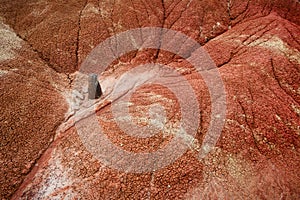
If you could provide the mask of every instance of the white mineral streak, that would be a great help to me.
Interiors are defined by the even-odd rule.
[[[22,39],[20,39],[10,27],[2,22],[0,18],[0,62],[7,60],[12,59],[15,57],[15,50],[16,50],[22,47],[21,46]]]
[[[70,93],[64,95],[67,100],[69,104],[69,111],[66,117],[66,121],[58,128],[58,135],[64,132],[81,120],[95,114],[96,110],[100,109],[110,103],[112,103],[119,99],[125,95],[130,91],[134,91],[136,88],[155,77],[153,74],[160,73],[158,69],[154,69],[153,73],[146,72],[142,73],[144,76],[138,76],[134,77],[131,73],[129,78],[127,75],[123,75],[117,79],[112,76],[106,77],[99,80],[103,93],[103,95],[98,99],[92,100],[88,99],[88,76],[77,72],[76,76],[75,84]],[[195,148],[197,145],[197,140],[188,134],[181,128],[177,125],[172,125],[166,122],[166,119],[160,118],[157,114],[158,112],[153,113],[157,106],[161,105],[152,105],[149,109],[150,115],[153,115],[151,119],[146,119],[147,124],[149,124],[162,130],[165,136],[171,135],[175,135],[182,138],[187,144],[191,148]],[[123,121],[118,118],[117,120]]]

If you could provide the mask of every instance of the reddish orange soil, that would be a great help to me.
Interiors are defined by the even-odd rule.
[[[0,2],[0,71],[1,108],[0,123],[0,199],[300,199],[300,151],[300,16],[300,4],[297,0],[221,1],[174,0],[170,1],[123,0],[115,1],[70,1],[66,2],[52,1],[1,1]],[[221,136],[212,151],[203,159],[198,159],[199,150],[209,127],[211,108],[209,91],[204,81],[186,60],[167,51],[150,49],[130,52],[113,62],[101,76],[100,80],[104,88],[104,95],[97,105],[97,121],[111,142],[121,149],[131,152],[154,152],[168,144],[175,136],[161,133],[146,139],[136,138],[119,129],[111,112],[112,102],[104,101],[117,80],[125,73],[139,65],[151,62],[169,65],[187,79],[195,93],[199,106],[201,116],[198,130],[189,148],[180,158],[163,168],[143,173],[135,173],[119,170],[97,159],[85,145],[74,124],[71,111],[74,107],[71,96],[81,64],[95,47],[109,37],[127,30],[149,26],[162,27],[182,32],[200,43],[217,66],[226,91],[226,118]],[[147,85],[136,90],[132,97],[129,111],[135,123],[147,126],[150,117],[147,112],[151,106],[159,103],[165,107],[167,120],[175,126],[182,114],[176,96],[166,88],[158,85]],[[78,123],[87,124],[89,119],[82,117]],[[121,162],[134,164],[135,160],[120,160]],[[107,151],[107,157],[114,157],[113,153]]]

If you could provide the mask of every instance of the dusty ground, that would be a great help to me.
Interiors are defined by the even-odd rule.
[[[0,3],[0,56],[1,102],[0,129],[1,133],[0,152],[0,198],[5,199],[271,199],[300,199],[299,151],[300,139],[300,18],[300,2],[295,0],[221,1],[176,1],[147,1],[143,0],[123,1],[70,1],[66,3],[58,1],[2,1]],[[82,64],[92,49],[107,38],[121,32],[131,29],[150,26],[163,27],[182,32],[200,43],[218,67],[226,92],[226,118],[221,136],[212,151],[203,159],[198,159],[199,149],[206,135],[209,126],[211,109],[209,92],[204,81],[189,63],[167,51],[150,49],[131,52],[112,63],[105,73],[101,74],[100,80],[104,88],[104,96],[97,102],[97,123],[102,126],[107,137],[112,143],[129,152],[154,152],[170,143],[175,135],[161,133],[148,138],[135,138],[120,130],[111,112],[114,99],[110,99],[111,92],[116,90],[116,83],[124,74],[136,66],[150,62],[167,64],[178,71],[188,81],[195,93],[201,115],[199,126],[187,151],[179,158],[162,168],[142,173],[125,172],[98,160],[85,145],[74,123],[75,116],[79,116],[78,124],[88,128],[91,117],[85,118],[78,114],[72,93],[76,87],[76,80]],[[175,127],[182,114],[176,96],[166,88],[158,85],[148,85],[136,89],[132,97],[129,111],[135,123],[142,125],[151,123],[147,112],[152,105],[160,104],[165,106],[167,122]],[[121,160],[120,163],[131,163],[134,167],[136,160]],[[113,152],[107,152],[107,157],[114,157]],[[172,133],[173,127],[166,130]]]

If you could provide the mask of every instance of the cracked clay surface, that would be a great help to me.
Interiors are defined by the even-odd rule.
[[[151,0],[116,0],[38,1],[10,1],[0,0],[0,88],[1,92],[0,137],[0,199],[300,199],[300,193],[300,43],[300,3],[295,0],[249,0],[245,1],[233,0]],[[226,116],[222,133],[215,147],[203,160],[196,157],[209,127],[211,107],[210,94],[204,80],[188,61],[170,52],[160,49],[141,49],[129,52],[114,61],[98,78],[104,93],[99,100],[87,101],[87,76],[80,71],[81,65],[93,49],[106,39],[124,31],[144,27],[161,27],[179,31],[200,43],[217,66],[226,91]],[[97,159],[85,145],[75,125],[88,120],[94,114],[106,137],[115,145],[129,153],[154,152],[168,145],[176,135],[183,114],[175,94],[159,84],[148,84],[138,87],[144,81],[137,77],[129,78],[123,89],[118,88],[126,73],[135,67],[147,63],[157,63],[168,65],[188,81],[195,94],[199,109],[199,126],[194,136],[185,134],[182,138],[188,149],[182,156],[163,168],[142,173],[134,173],[118,170]],[[120,105],[119,99],[135,89],[130,99],[129,112],[132,117],[119,116],[120,120],[126,122],[130,121],[143,127],[152,123],[158,128],[163,122],[166,126],[161,133],[145,138],[134,137],[119,128],[112,111],[113,104]],[[159,68],[141,72],[147,81],[164,73]],[[154,114],[157,104],[164,107],[164,119]],[[134,159],[119,162],[135,163]],[[109,151],[106,156],[115,157]]]

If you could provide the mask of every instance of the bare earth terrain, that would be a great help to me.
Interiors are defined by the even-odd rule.
[[[300,26],[300,3],[296,0],[158,0],[111,0],[97,1],[91,0],[49,1],[45,0],[13,1],[0,0],[0,108],[0,199],[300,199]],[[188,149],[177,159],[158,169],[139,173],[128,170],[121,170],[97,158],[86,145],[75,124],[90,129],[92,107],[86,106],[83,112],[79,113],[78,100],[85,99],[86,89],[82,81],[82,91],[77,91],[76,79],[82,75],[80,69],[86,58],[95,47],[106,39],[124,31],[143,27],[160,27],[179,31],[201,44],[217,67],[226,92],[226,114],[221,135],[216,144],[205,158],[199,159],[199,151],[209,128],[212,109],[210,95],[206,83],[189,62],[171,52],[157,49],[141,49],[129,52],[114,61],[99,78],[104,94],[95,104],[97,122],[111,143],[128,152],[155,152],[169,144],[177,136],[173,132],[183,114],[176,96],[167,88],[157,84],[150,84],[139,87],[133,85],[113,98],[113,91],[118,91],[118,84],[123,74],[142,64],[157,63],[168,65],[187,80],[194,92],[200,113],[198,126],[194,136],[184,136]],[[167,126],[164,132],[145,138],[133,137],[120,129],[112,112],[112,104],[130,90],[135,90],[130,98],[129,112],[134,123],[145,126],[152,123],[148,111],[158,104],[164,107]],[[121,166],[134,168],[138,161],[125,159],[119,161]],[[141,72],[145,76],[161,72],[149,69]],[[108,159],[116,155],[108,149],[105,153]],[[181,149],[175,146],[172,154],[177,154]],[[185,98],[193,98],[183,91]],[[196,110],[188,110],[189,115]]]

